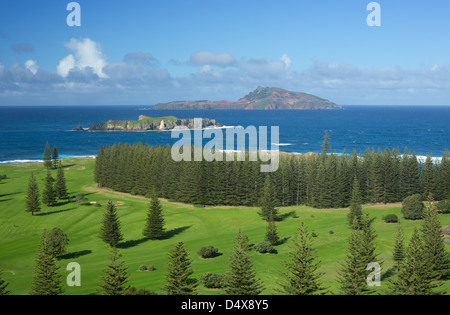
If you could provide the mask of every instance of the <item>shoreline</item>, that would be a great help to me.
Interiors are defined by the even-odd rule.
[[[45,162],[41,159],[34,159],[36,160],[30,159],[15,159],[17,160],[0,161],[0,166],[3,165],[19,165],[26,164],[41,163]],[[59,160],[63,160],[76,158],[77,159],[90,158],[94,159],[98,156],[94,155],[87,155],[83,156],[65,156],[61,158],[59,158]]]
[[[20,165],[24,164],[43,163],[43,159],[18,159],[14,160],[0,161],[0,166],[5,165]],[[320,154],[321,153],[307,152],[303,153],[295,152],[289,152],[285,151],[275,150],[281,154],[297,156],[308,156],[316,154]],[[90,158],[95,159],[98,155],[68,156],[64,155],[63,157],[59,158],[59,160],[63,160],[75,158],[78,159],[86,158]],[[425,163],[427,156],[417,155],[417,161],[420,163]],[[437,157],[431,156],[432,163],[439,163],[442,161],[442,157]],[[342,156],[342,153],[332,153],[338,156]],[[223,150],[221,151],[227,152],[227,150]],[[233,150],[233,152],[241,152]],[[401,154],[400,157],[404,157]],[[346,155],[350,156],[349,154]],[[266,151],[268,150],[263,150]]]

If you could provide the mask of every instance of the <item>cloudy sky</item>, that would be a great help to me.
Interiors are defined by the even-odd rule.
[[[377,1],[381,8],[381,26],[367,26],[369,0],[304,0],[163,0],[110,0],[77,0],[81,8],[81,27],[68,27],[67,22],[69,0],[1,0],[0,5],[0,105],[148,105],[176,100],[237,100],[259,86],[273,86],[317,95],[342,105],[450,105],[450,99],[450,0],[419,1],[415,0]]]

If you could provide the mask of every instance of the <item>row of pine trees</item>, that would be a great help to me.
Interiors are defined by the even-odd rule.
[[[354,183],[358,183],[363,203],[386,203],[399,202],[410,195],[421,194],[424,201],[431,192],[435,200],[450,199],[450,154],[445,152],[440,163],[433,162],[433,158],[429,155],[424,162],[420,162],[414,152],[409,152],[406,148],[402,155],[398,149],[379,151],[371,149],[359,155],[355,150],[349,155],[328,154],[326,149],[320,154],[305,156],[281,154],[279,169],[270,175],[275,188],[279,206],[306,205],[318,208],[343,208],[349,206]],[[99,148],[95,169],[95,180],[99,186],[137,195],[145,195],[154,190],[161,197],[181,202],[208,205],[232,205],[253,206],[257,205],[268,174],[260,171],[261,161],[254,162],[248,160],[248,151],[246,161],[227,162],[224,156],[224,161],[176,162],[172,160],[170,146],[151,147],[146,144],[119,144]]]

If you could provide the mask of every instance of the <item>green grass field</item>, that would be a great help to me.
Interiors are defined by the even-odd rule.
[[[42,164],[0,165],[0,174],[6,174],[8,178],[0,182],[0,267],[12,293],[17,295],[28,294],[35,267],[35,256],[43,229],[61,228],[68,236],[67,254],[59,261],[60,269],[64,282],[70,271],[66,271],[67,263],[76,262],[81,265],[81,287],[65,287],[65,294],[95,294],[103,270],[109,262],[109,248],[98,236],[102,217],[107,201],[111,199],[116,202],[124,236],[124,240],[119,247],[130,276],[130,284],[138,289],[143,288],[163,294],[162,288],[165,281],[167,254],[177,241],[183,241],[193,260],[194,276],[199,277],[205,272],[224,273],[227,268],[229,254],[239,229],[249,237],[250,245],[264,240],[266,224],[258,215],[259,208],[235,207],[208,207],[202,208],[162,200],[166,222],[167,238],[157,241],[145,240],[142,234],[149,202],[147,198],[98,189],[93,180],[94,160],[89,157],[63,160],[69,193],[73,196],[84,192],[90,202],[97,202],[104,206],[84,205],[77,206],[76,202],[62,203],[52,209],[42,205],[42,212],[34,216],[25,212],[25,194],[30,173],[35,172],[42,193],[46,171]],[[253,250],[251,252],[258,275],[265,284],[264,294],[277,294],[278,284],[282,280],[283,262],[287,260],[287,254],[291,245],[291,237],[303,220],[310,231],[317,233],[314,245],[324,273],[323,282],[333,293],[338,294],[337,271],[345,256],[350,231],[347,224],[347,209],[337,210],[321,210],[299,205],[280,209],[280,214],[285,214],[284,219],[276,224],[279,236],[288,240],[276,247],[277,254],[260,254]],[[381,216],[393,213],[402,218],[400,204],[387,205],[367,205],[363,208],[375,219],[374,227],[378,235],[377,248],[383,263],[382,270],[385,274],[393,267],[392,251],[397,231],[397,224],[384,224]],[[202,259],[196,254],[200,247],[210,245],[217,247],[221,255],[208,259]],[[403,221],[402,225],[405,231],[405,243],[409,241],[414,226],[419,226],[421,221]],[[222,290],[209,290],[200,285],[199,294],[223,294]],[[450,225],[450,214],[439,215],[443,227]],[[155,271],[137,271],[142,264],[155,266]],[[387,285],[384,277],[381,286],[376,291],[382,294]],[[442,286],[450,294],[450,280]],[[294,218],[290,215],[294,210],[299,218]],[[56,179],[56,169],[52,173]],[[445,245],[450,252],[450,244]]]

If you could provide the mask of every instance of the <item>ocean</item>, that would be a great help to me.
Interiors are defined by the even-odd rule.
[[[171,132],[87,132],[71,131],[78,126],[89,127],[95,123],[105,122],[111,119],[120,120],[137,120],[140,115],[159,117],[173,115],[179,118],[211,118],[226,126],[267,126],[270,131],[270,126],[279,126],[279,143],[274,143],[272,149],[295,153],[320,152],[325,129],[329,132],[332,151],[341,154],[345,151],[349,153],[354,150],[362,153],[366,148],[373,149],[397,148],[403,153],[405,147],[422,157],[430,154],[435,157],[439,157],[450,148],[450,106],[344,106],[344,110],[293,111],[289,110],[267,111],[215,110],[149,110],[139,106],[22,106],[18,107],[0,106],[0,164],[27,163],[41,160],[46,141],[57,146],[61,158],[96,155],[99,145],[112,145],[116,143],[147,143],[151,146],[173,144],[180,139],[171,139]]]

